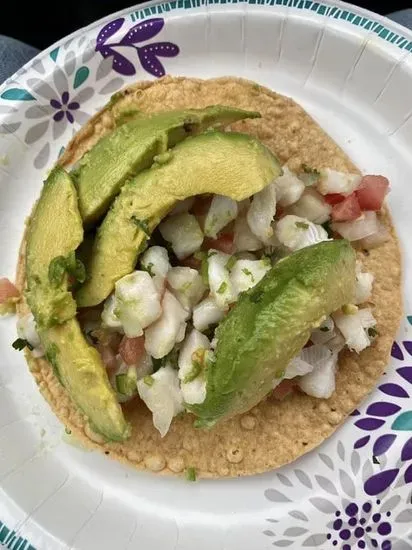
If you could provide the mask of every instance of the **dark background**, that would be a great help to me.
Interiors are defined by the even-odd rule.
[[[114,12],[140,3],[122,0],[112,1],[100,0],[96,1],[86,0],[79,2],[72,0],[51,4],[38,0],[25,4],[15,0],[7,3],[7,12],[3,11],[0,20],[0,33],[9,36],[19,39],[40,49],[44,49],[56,41],[81,27],[91,23],[100,18]],[[380,0],[359,0],[352,3],[384,15],[410,6],[410,0],[394,0],[384,3]]]

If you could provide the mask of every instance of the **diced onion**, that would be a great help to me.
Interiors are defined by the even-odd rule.
[[[232,199],[231,198],[219,195],[214,195],[204,223],[204,232],[207,237],[216,238],[218,233],[227,225],[232,221],[236,219],[238,212],[238,207],[237,202]]]
[[[144,378],[137,381],[137,387],[140,398],[143,400],[153,415],[153,423],[155,427],[163,438],[169,430],[173,417],[183,411],[183,399],[179,384],[178,373],[170,365],[166,365],[148,378]]]
[[[165,240],[171,243],[174,252],[178,259],[184,259],[200,249],[203,242],[203,233],[195,216],[187,213],[167,217],[159,226],[160,233]]]
[[[378,223],[376,213],[372,211],[367,211],[362,214],[362,216],[351,222],[335,222],[331,224],[332,230],[337,232],[344,238],[350,241],[356,241],[372,235],[378,231]]]
[[[330,205],[326,203],[322,196],[315,190],[311,188],[305,190],[300,199],[288,209],[288,212],[297,216],[301,217],[318,224],[322,224],[329,220],[331,211],[332,209]]]
[[[261,191],[253,196],[252,202],[247,213],[247,221],[251,230],[263,243],[267,243],[269,239],[273,236],[272,222],[276,212],[276,187],[274,183],[268,185]]]
[[[337,193],[347,195],[351,194],[360,184],[362,177],[361,175],[340,172],[328,168],[320,170],[320,178],[318,182],[317,187],[321,194],[325,195],[328,194]]]
[[[305,185],[296,175],[291,172],[287,166],[283,166],[283,174],[275,180],[276,194],[276,199],[279,205],[283,207],[286,207],[298,201],[305,189]]]

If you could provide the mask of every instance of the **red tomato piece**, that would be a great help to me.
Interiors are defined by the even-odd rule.
[[[361,209],[366,210],[377,211],[381,209],[386,194],[387,194],[389,187],[389,182],[386,177],[378,175],[367,175],[362,178],[360,185],[356,191],[357,198]]]
[[[332,220],[341,222],[348,221],[352,221],[358,218],[361,214],[361,209],[357,198],[355,193],[352,193],[341,202],[334,205],[332,209],[331,216]]]
[[[345,199],[345,196],[339,193],[331,193],[324,196],[324,201],[333,206],[341,202]]]
[[[10,282],[10,280],[6,278],[0,278],[0,305],[5,303],[12,298],[17,298],[20,294],[18,290],[14,284]]]
[[[142,336],[134,338],[129,338],[124,336],[120,344],[119,349],[119,353],[126,364],[131,365],[137,365],[140,361],[145,352],[144,343],[144,337]]]
[[[273,392],[273,396],[277,399],[281,400],[294,391],[295,385],[296,387],[296,382],[292,380],[286,379],[284,379],[279,385],[274,388]]]
[[[223,233],[216,238],[218,239],[206,238],[205,237],[202,248],[206,250],[213,249],[229,254],[232,254],[234,250],[234,233]]]

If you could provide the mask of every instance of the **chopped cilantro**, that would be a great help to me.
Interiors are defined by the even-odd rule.
[[[67,257],[59,256],[53,258],[49,265],[48,273],[48,277],[51,284],[56,287],[62,284],[64,276],[66,272],[74,277],[78,282],[83,283],[86,279],[86,270],[83,262],[75,257],[75,251],[69,253]]]
[[[323,332],[327,332],[329,331],[328,327],[324,326],[322,327],[320,327],[319,330]]]
[[[252,283],[256,282],[255,281],[255,279],[252,273],[249,269],[245,268],[243,268],[242,271],[246,276],[250,277]]]
[[[231,256],[227,262],[225,266],[226,269],[230,272],[233,268],[235,265],[237,261],[237,259],[235,256]]]
[[[197,477],[196,476],[196,472],[195,468],[191,467],[188,467],[186,471],[186,479],[193,482],[196,481]]]
[[[184,384],[191,382],[197,378],[201,372],[202,370],[202,364],[198,361],[192,361],[192,368],[190,372],[184,377],[183,382]]]
[[[223,281],[217,290],[217,293],[220,294],[224,294],[227,289],[228,285],[227,282]]]
[[[68,270],[71,275],[80,283],[84,283],[86,279],[86,269],[83,263],[80,259],[76,259],[75,266],[74,270],[72,271]]]
[[[52,285],[56,287],[62,284],[64,276],[66,272],[66,260],[64,256],[57,256],[51,260],[48,270],[48,277],[49,281]]]
[[[154,277],[155,275],[154,271],[153,273],[153,268],[154,264],[151,262],[146,265],[145,264],[141,264],[141,268],[145,271],[147,271],[151,277]]]
[[[147,220],[140,220],[137,216],[133,215],[130,219],[136,226],[144,232],[147,237],[151,236],[150,235],[150,232]]]
[[[146,375],[143,379],[144,383],[150,387],[153,386],[154,382],[154,380],[151,375]]]
[[[66,427],[65,429],[65,433],[68,435],[71,435],[72,433],[70,429]]]
[[[20,351],[27,347],[30,351],[33,350],[33,346],[26,340],[21,338],[17,338],[12,344],[12,347],[17,350]]]
[[[217,251],[212,250],[208,252],[208,256],[209,258],[215,255],[217,255]]]
[[[320,173],[318,170],[311,168],[305,164],[302,164],[302,172],[299,176],[305,184],[307,186],[311,186],[318,182],[318,181],[320,177]]]
[[[379,334],[375,327],[369,327],[367,331],[369,336],[372,338],[376,337]]]
[[[300,229],[304,229],[305,230],[309,228],[309,224],[305,222],[303,222],[297,221],[296,223],[295,221],[295,226]]]

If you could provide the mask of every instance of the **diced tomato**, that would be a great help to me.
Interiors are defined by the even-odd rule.
[[[183,266],[192,268],[193,269],[200,270],[201,266],[201,260],[200,260],[196,258],[192,255],[187,258],[180,260],[180,264]]]
[[[14,284],[10,282],[10,280],[6,278],[0,278],[0,305],[5,303],[12,298],[19,297],[20,293]]]
[[[377,211],[381,209],[386,194],[387,194],[389,187],[389,182],[386,177],[378,175],[365,175],[362,179],[360,184],[356,192],[360,207],[363,210],[368,210]]]
[[[234,233],[223,233],[216,238],[218,239],[206,238],[205,237],[202,247],[204,250],[215,249],[228,254],[232,254],[234,250]]]
[[[333,206],[331,214],[332,221],[352,221],[358,218],[361,214],[361,209],[357,198],[355,193],[352,193],[341,202]]]
[[[134,338],[129,338],[124,336],[121,342],[119,349],[119,353],[125,363],[129,365],[137,365],[140,361],[145,352],[144,343],[144,337],[142,336]]]
[[[331,194],[327,194],[323,197],[325,201],[326,202],[331,205],[333,206],[341,202],[345,199],[345,196],[339,193],[329,193]]]
[[[273,396],[277,399],[281,400],[294,391],[295,385],[296,387],[296,383],[294,380],[284,379],[273,391]]]
[[[195,202],[190,210],[195,216],[199,217],[204,216],[208,213],[212,200],[212,196],[210,195],[200,195],[195,198]]]

